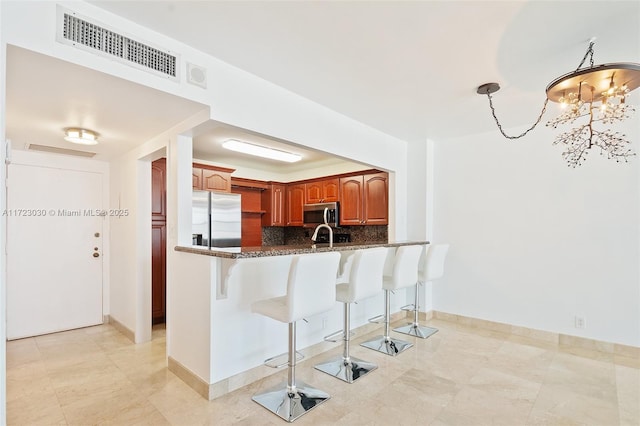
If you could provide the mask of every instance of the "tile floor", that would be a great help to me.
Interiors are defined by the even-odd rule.
[[[416,339],[415,347],[393,358],[353,344],[352,355],[377,363],[379,368],[354,384],[347,384],[313,369],[314,363],[341,352],[339,348],[303,361],[298,368],[298,378],[329,392],[333,398],[296,421],[300,425],[598,425],[640,425],[640,360],[574,348],[560,348],[552,344],[433,319],[430,323],[441,331],[427,340]],[[256,425],[282,425],[286,423],[251,400],[252,394],[286,379],[286,369],[209,403],[166,369],[164,329],[154,329],[152,342],[135,345],[109,325],[7,342],[7,420],[9,425]],[[377,333],[355,337],[356,344]]]

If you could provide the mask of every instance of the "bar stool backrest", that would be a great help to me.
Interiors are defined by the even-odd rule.
[[[350,303],[370,297],[382,292],[383,270],[386,256],[389,248],[381,247],[374,248],[357,250],[355,253],[348,284],[348,292],[347,301]]]
[[[421,282],[428,282],[440,278],[444,275],[444,265],[449,248],[449,244],[430,244],[425,246],[420,263],[419,278]]]
[[[418,265],[423,248],[421,245],[409,245],[407,246],[401,246],[397,248],[393,268],[393,272],[391,277],[385,277],[385,289],[392,290],[412,286],[416,284],[418,280]]]
[[[340,258],[340,252],[325,252],[294,256],[289,271],[286,300],[289,312],[289,322],[294,322],[303,318],[331,310],[336,302],[336,280]]]

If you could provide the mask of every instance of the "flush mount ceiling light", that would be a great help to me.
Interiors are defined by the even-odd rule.
[[[98,134],[90,130],[79,128],[65,128],[65,135],[64,139],[69,142],[77,144],[88,145],[95,145],[99,142],[97,140]]]
[[[231,139],[230,139],[221,144],[224,148],[238,152],[261,157],[287,162],[296,162],[301,160],[302,156],[297,154],[262,146]]]
[[[546,88],[546,97],[542,110],[535,123],[528,129],[519,135],[511,136],[505,133],[496,115],[491,95],[500,89],[499,83],[486,83],[477,88],[477,94],[487,95],[493,117],[502,135],[509,139],[517,139],[524,136],[539,124],[545,111],[549,100],[560,103],[563,112],[557,117],[548,121],[546,125],[555,129],[560,125],[576,123],[576,127],[557,136],[553,143],[566,146],[562,155],[570,167],[576,167],[584,162],[589,151],[594,146],[600,148],[601,155],[606,154],[608,159],[627,162],[628,158],[636,154],[629,148],[630,141],[625,139],[625,135],[608,129],[599,130],[594,126],[596,123],[611,124],[627,119],[635,110],[633,106],[626,103],[626,98],[629,93],[640,86],[640,63],[612,63],[593,66],[593,49],[595,38],[592,38],[586,53],[577,69],[553,80]],[[589,67],[581,68],[589,56],[590,62]],[[580,118],[586,118],[586,122],[575,123]]]

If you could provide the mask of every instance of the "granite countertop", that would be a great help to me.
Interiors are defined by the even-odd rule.
[[[322,252],[333,251],[345,251],[377,247],[397,247],[405,245],[424,245],[430,243],[427,241],[399,241],[395,242],[372,242],[357,244],[359,243],[335,243],[331,249],[328,243],[319,244],[271,246],[219,248],[209,248],[193,246],[176,246],[175,249],[177,251],[209,256],[232,259],[251,258],[290,255]]]

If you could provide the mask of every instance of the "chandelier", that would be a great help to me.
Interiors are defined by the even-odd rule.
[[[607,129],[599,129],[599,125],[608,125],[625,120],[635,111],[634,107],[625,101],[630,92],[640,86],[640,64],[632,63],[611,63],[594,66],[593,57],[595,39],[591,39],[588,49],[576,70],[556,78],[546,88],[546,97],[542,110],[534,124],[524,132],[516,136],[506,135],[496,115],[491,95],[500,89],[499,83],[486,83],[477,88],[477,94],[487,95],[493,117],[502,135],[509,139],[517,139],[524,136],[539,124],[545,112],[549,100],[560,103],[562,112],[559,116],[548,121],[545,125],[555,129],[560,125],[568,124],[574,126],[569,131],[559,134],[552,145],[563,145],[565,150],[561,153],[570,168],[583,164],[592,146],[599,148],[601,155],[606,155],[608,159],[627,162],[629,157],[636,155],[629,147],[630,141],[625,139],[626,135]],[[588,57],[590,61],[589,67],[581,68]]]

